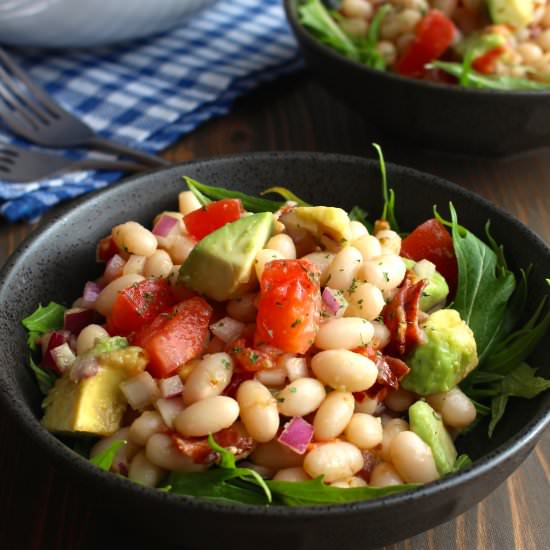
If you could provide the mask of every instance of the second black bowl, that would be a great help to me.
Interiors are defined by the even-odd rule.
[[[284,0],[287,17],[300,46],[308,68],[319,82],[336,96],[375,122],[381,130],[411,141],[419,145],[450,152],[492,156],[511,155],[550,144],[550,90],[534,92],[479,90],[406,78],[393,73],[375,70],[349,59],[320,42],[299,22],[297,10],[300,0]]]

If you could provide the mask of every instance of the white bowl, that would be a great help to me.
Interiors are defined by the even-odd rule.
[[[0,43],[23,46],[52,47],[86,47],[103,45],[147,36],[174,28],[193,12],[212,3],[215,0],[0,0]]]

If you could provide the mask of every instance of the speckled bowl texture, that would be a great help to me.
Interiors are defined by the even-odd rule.
[[[377,124],[380,130],[429,148],[457,153],[490,156],[506,156],[545,146],[550,145],[550,91],[523,92],[517,91],[509,92],[470,89],[401,77],[396,74],[371,69],[342,55],[320,42],[299,23],[297,13],[298,0],[284,0],[287,17],[300,46],[307,66],[316,79],[334,95]]]
[[[314,508],[256,507],[220,504],[151,490],[106,473],[89,464],[39,425],[41,397],[27,363],[26,335],[19,321],[41,304],[55,300],[69,305],[81,292],[84,282],[98,275],[100,269],[95,263],[95,245],[115,224],[131,219],[149,224],[158,211],[177,208],[177,194],[183,187],[181,177],[186,174],[200,181],[256,193],[272,185],[285,185],[309,202],[351,208],[355,203],[367,210],[373,220],[381,210],[379,166],[375,162],[359,158],[303,153],[278,153],[228,157],[192,162],[139,176],[78,202],[37,232],[19,248],[2,271],[0,287],[0,405],[3,414],[10,414],[17,428],[35,441],[37,451],[56,461],[82,488],[83,494],[97,495],[102,507],[111,507],[122,521],[176,543],[184,542],[187,548],[217,548],[223,533],[231,533],[231,540],[239,541],[239,550],[293,548],[322,550],[375,548],[405,538],[453,518],[485,497],[521,464],[537,442],[550,419],[550,393],[531,400],[514,400],[491,441],[487,440],[485,423],[460,441],[460,451],[469,453],[475,460],[473,467],[415,491],[367,502]],[[482,236],[484,223],[490,217],[495,239],[503,243],[514,268],[533,263],[531,304],[536,304],[547,289],[544,279],[550,272],[550,251],[546,244],[521,223],[479,197],[438,178],[404,168],[389,165],[389,180],[397,195],[397,218],[406,230],[432,216],[432,204],[438,204],[441,213],[447,216],[449,200],[456,206],[461,223]],[[546,377],[550,376],[548,351],[540,351],[533,362]]]

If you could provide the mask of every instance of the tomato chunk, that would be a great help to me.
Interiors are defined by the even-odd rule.
[[[118,248],[113,239],[111,235],[102,238],[99,242],[96,248],[96,261],[101,262],[106,262],[113,256],[119,252]]]
[[[261,278],[256,330],[255,335],[255,345],[267,344],[286,352],[304,354],[313,343],[319,326],[321,305],[320,280],[320,274],[317,268],[310,262],[303,259],[297,260],[275,260],[266,264]]]
[[[114,302],[111,315],[108,320],[108,327],[117,334],[125,336],[139,329],[148,324],[160,313],[168,311],[176,302],[168,282],[164,279],[147,279],[119,292]]]
[[[477,71],[483,74],[492,74],[495,70],[496,63],[500,58],[508,49],[504,46],[497,46],[484,54],[474,59],[472,63],[472,67]]]
[[[456,33],[456,29],[452,21],[439,10],[431,10],[418,23],[415,30],[415,38],[405,50],[400,58],[397,62],[395,68],[396,72],[404,76],[422,76],[425,70],[425,65],[438,58],[448,49],[452,42]]]
[[[435,264],[437,270],[446,280],[452,295],[456,289],[458,274],[457,260],[454,251],[452,237],[443,225],[437,219],[430,219],[420,225],[402,241],[401,250],[400,254],[405,257],[418,261],[426,259]]]
[[[199,240],[228,223],[238,220],[244,211],[240,199],[223,199],[204,206],[184,216],[185,225],[188,231],[195,239]]]
[[[208,334],[208,329],[212,314],[212,308],[202,297],[194,297],[177,304],[169,313],[161,313],[147,326],[137,333],[132,340],[133,344],[142,347],[148,352],[150,360],[147,370],[156,378],[163,378],[169,376],[182,365],[201,354],[204,349]]]

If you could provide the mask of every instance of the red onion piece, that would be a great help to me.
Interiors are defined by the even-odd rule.
[[[72,350],[67,342],[65,343],[52,349],[50,352],[54,362],[59,372],[64,372],[74,364],[76,357]]]
[[[43,354],[41,366],[46,369],[49,369],[61,374],[61,371],[59,370],[51,353],[53,349],[69,341],[70,331],[60,330],[57,331],[53,331],[47,338],[47,342],[45,346],[45,350]]]
[[[136,410],[139,410],[155,402],[159,397],[159,391],[156,383],[153,377],[147,372],[143,372],[121,383],[120,388],[132,408]]]
[[[179,375],[175,375],[164,379],[159,380],[159,387],[161,394],[163,398],[170,398],[178,396],[182,394],[183,390],[183,384],[181,379]]]
[[[184,409],[184,405],[182,399],[178,397],[174,398],[166,399],[163,398],[159,399],[155,402],[155,406],[160,414],[164,422],[169,428],[173,428],[174,421],[177,415]]]
[[[117,254],[115,254],[107,261],[103,277],[105,284],[107,284],[116,278],[121,275],[124,266],[126,262],[124,258]]]
[[[341,291],[327,287],[325,287],[322,294],[322,297],[324,308],[330,315],[338,317],[342,317],[347,307],[347,302],[343,295]]]
[[[176,225],[178,221],[175,217],[167,215],[162,215],[155,225],[152,231],[153,234],[160,237],[165,237],[173,230]]]
[[[304,454],[313,436],[313,426],[306,421],[301,417],[293,417],[290,421],[286,423],[283,430],[278,438],[279,442],[299,454]]]
[[[81,330],[93,322],[95,315],[95,310],[83,308],[73,308],[66,311],[64,315],[64,329],[69,331],[73,334],[78,335]]]
[[[83,356],[77,358],[74,362],[69,372],[69,378],[75,382],[78,382],[84,379],[90,378],[96,375],[99,371],[99,363],[96,357],[87,357]]]
[[[245,324],[230,317],[225,317],[210,326],[210,330],[214,335],[227,344],[237,339],[241,335],[245,328]]]
[[[309,373],[308,372],[307,360],[303,357],[297,357],[290,354],[285,354],[278,362],[278,364],[286,369],[288,379],[292,382],[297,379],[302,378],[308,377]]]
[[[85,284],[83,292],[83,296],[82,296],[84,304],[90,307],[96,302],[98,296],[102,289],[102,287],[95,282],[89,281]]]

